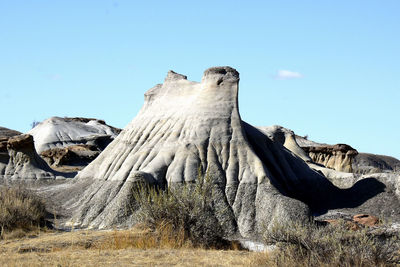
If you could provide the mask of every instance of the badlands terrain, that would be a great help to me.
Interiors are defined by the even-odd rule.
[[[141,205],[132,205],[135,200],[133,192],[144,185],[159,190],[180,190],[182,185],[195,185],[203,175],[207,177],[212,185],[210,192],[213,222],[226,239],[256,242],[263,242],[263,235],[277,225],[308,224],[315,222],[328,223],[341,218],[356,225],[363,223],[353,221],[355,214],[364,218],[376,218],[372,226],[389,221],[385,229],[391,233],[400,231],[400,161],[392,157],[362,153],[347,144],[324,144],[311,141],[282,126],[255,127],[241,120],[238,105],[239,73],[231,67],[215,67],[206,70],[200,82],[189,81],[186,76],[169,71],[163,84],[158,84],[146,92],[143,106],[137,115],[123,130],[112,127],[101,120],[85,118],[66,118],[52,117],[38,124],[26,134],[0,127],[0,183],[8,186],[22,183],[46,201],[49,227],[61,230],[92,229],[128,229],[140,224]],[[18,250],[14,243],[3,245],[3,254]],[[240,265],[250,264],[244,251],[241,260]]]

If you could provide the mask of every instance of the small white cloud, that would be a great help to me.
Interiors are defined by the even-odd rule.
[[[303,76],[301,73],[293,71],[285,70],[278,70],[278,72],[276,76],[275,74],[275,79],[282,80],[295,79],[302,78]]]

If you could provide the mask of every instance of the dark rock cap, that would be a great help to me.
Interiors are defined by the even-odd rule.
[[[10,138],[7,145],[9,149],[19,150],[20,149],[25,148],[29,148],[33,150],[34,150],[34,145],[33,136],[28,134],[24,134],[16,136]]]

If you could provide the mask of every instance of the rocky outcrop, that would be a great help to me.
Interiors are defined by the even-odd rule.
[[[42,122],[27,133],[32,135],[35,141],[35,147],[38,153],[42,153],[44,151],[55,148],[63,148],[74,145],[89,145],[96,146],[99,151],[101,151],[119,134],[121,130],[108,125],[102,120],[87,118],[68,118],[52,117]]]
[[[63,148],[55,148],[44,151],[39,155],[53,168],[66,171],[67,170],[81,170],[98,156],[101,152],[97,146],[93,145],[74,145]]]
[[[138,183],[146,183],[162,188],[176,186],[183,183],[196,183],[199,171],[208,174],[213,184],[212,194],[217,219],[227,234],[238,233],[244,236],[250,236],[277,223],[285,223],[296,220],[305,222],[310,219],[311,213],[323,213],[330,209],[358,206],[383,191],[382,184],[374,180],[370,180],[352,188],[344,190],[337,188],[319,172],[309,168],[306,162],[284,147],[281,142],[271,140],[263,132],[241,120],[238,107],[238,89],[239,75],[237,71],[229,67],[217,67],[206,70],[200,83],[187,80],[186,76],[170,71],[162,84],[156,85],[145,94],[145,102],[139,113],[131,122],[99,156],[78,174],[67,190],[63,186],[63,192],[57,197],[64,200],[64,208],[74,214],[69,223],[81,227],[105,228],[135,223],[135,214],[132,193]],[[282,134],[289,140],[291,135]],[[280,139],[279,134],[273,138]]]
[[[64,178],[61,173],[54,172],[46,163],[44,160],[39,157],[34,148],[33,137],[27,134],[23,134],[8,138],[7,140],[3,139],[0,142],[0,150],[3,155],[8,154],[2,158],[7,160],[2,161],[2,168],[0,168],[0,178],[10,180],[27,180]]]
[[[8,138],[13,136],[22,134],[23,133],[14,130],[3,127],[0,126],[0,138]]]
[[[379,224],[380,222],[379,218],[375,216],[366,214],[358,214],[353,216],[353,221],[358,224],[360,225],[367,226],[374,226]]]
[[[353,172],[353,163],[354,159],[358,153],[357,150],[353,149],[351,146],[343,144],[338,144],[336,145],[314,146],[306,146],[302,148],[310,157],[313,162],[324,165],[325,167],[344,172]]]
[[[277,142],[281,144],[286,148],[297,156],[304,160],[305,162],[309,162],[312,161],[310,157],[299,145],[296,139],[296,136],[293,131],[278,125],[273,125],[275,126],[260,127],[256,127],[259,129],[271,139],[272,141]]]
[[[20,132],[3,127],[0,127],[0,176],[4,174],[10,158],[7,148],[7,144],[9,139],[14,136],[22,134]]]
[[[336,226],[341,225],[341,223],[344,223],[344,226],[350,230],[356,231],[359,230],[363,229],[366,227],[374,227],[378,226],[381,222],[379,218],[375,216],[366,214],[357,214],[353,216],[338,214],[333,220],[333,218],[327,219],[319,219],[318,221],[323,223],[324,224],[330,224]]]
[[[79,117],[73,118],[67,118],[53,117],[42,122],[28,132],[33,135],[35,142],[35,146],[40,155],[53,169],[61,171],[76,171],[81,170],[97,157],[114,138],[120,133],[120,129],[107,125],[104,121],[90,118],[83,118]]]
[[[352,166],[353,172],[361,174],[375,173],[388,172],[396,172],[400,173],[400,160],[393,157],[388,156],[371,154],[367,153],[360,153],[353,159]]]
[[[307,139],[303,137],[296,135],[295,138],[299,146],[306,152],[307,152],[314,162],[335,170],[341,172],[352,172],[358,174],[383,173],[400,172],[400,160],[393,157],[366,153],[359,153],[350,146],[341,144],[335,145],[330,145],[322,143],[318,143]]]
[[[215,185],[215,205],[225,212],[222,219],[229,225],[224,229],[229,232],[239,232],[244,235],[254,232],[257,228],[267,226],[273,221],[282,221],[294,219],[307,220],[310,213],[309,208],[303,202],[287,196],[292,193],[301,194],[300,184],[304,179],[304,186],[309,183],[317,183],[322,177],[307,167],[304,162],[293,157],[287,150],[283,150],[255,128],[242,122],[238,110],[238,87],[239,75],[237,71],[229,67],[220,67],[206,70],[200,83],[188,81],[185,76],[170,71],[162,84],[156,85],[145,94],[145,103],[137,116],[105,150],[76,177],[75,184],[90,184],[80,200],[66,205],[76,204],[78,210],[72,221],[82,227],[111,227],[134,219],[127,206],[136,182],[142,181],[164,187],[176,184],[196,182],[200,168],[203,173],[209,173]],[[257,150],[253,147],[258,141],[263,142]]]
[[[383,173],[400,172],[400,160],[393,157],[366,153],[360,153],[349,145],[342,144],[332,145],[318,143],[296,135],[295,138],[300,147],[309,155],[313,162],[335,170],[341,172],[350,172],[358,174]]]
[[[338,171],[345,172],[352,172],[354,159],[358,153],[356,150],[349,146],[344,144],[331,145],[314,142],[303,137],[297,135],[291,130],[278,125],[263,127],[257,127],[272,140],[281,144],[290,151],[302,159],[306,162],[313,162]]]

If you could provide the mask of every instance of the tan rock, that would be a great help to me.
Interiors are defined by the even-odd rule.
[[[338,171],[347,172],[352,172],[352,164],[354,157],[358,154],[357,150],[353,149],[351,146],[343,144],[339,144],[335,145],[313,146],[301,147],[310,157],[315,163],[321,164],[328,168],[330,168]]]
[[[358,215],[354,215],[353,220],[356,224],[357,223],[361,225],[368,226],[374,226],[379,224],[380,222],[379,218],[371,215],[365,214],[356,214]]]
[[[40,155],[48,164],[55,168],[65,168],[69,166],[74,166],[78,167],[73,169],[75,170],[77,169],[80,170],[82,169],[92,161],[99,155],[101,151],[99,151],[97,146],[92,145],[74,145],[63,148],[55,148],[44,151]]]

